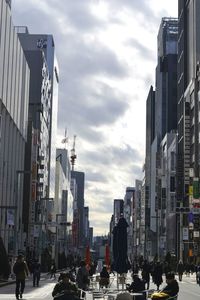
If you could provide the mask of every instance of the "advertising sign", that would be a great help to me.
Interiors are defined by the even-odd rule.
[[[195,238],[199,238],[200,234],[199,231],[194,231],[193,234],[194,239]]]
[[[34,237],[39,237],[40,233],[40,226],[38,225],[34,225]]]
[[[187,241],[189,237],[189,231],[187,227],[183,227],[183,240]]]

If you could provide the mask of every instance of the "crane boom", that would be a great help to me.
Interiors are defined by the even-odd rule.
[[[73,144],[73,148],[71,150],[71,155],[70,159],[71,157],[72,171],[74,171],[74,169],[75,161],[77,157],[75,151],[76,136],[77,135],[74,135]]]

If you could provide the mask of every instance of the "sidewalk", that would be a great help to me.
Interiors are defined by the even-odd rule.
[[[7,280],[0,280],[0,288],[7,285],[14,284],[16,281],[14,277],[13,279],[9,277],[9,279]],[[41,273],[41,279],[43,279],[48,278],[46,277],[50,274],[48,273]],[[30,274],[26,280],[29,280],[27,281],[31,280],[32,282],[32,273],[31,276]]]

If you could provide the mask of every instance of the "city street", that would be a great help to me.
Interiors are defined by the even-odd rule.
[[[54,286],[57,281],[44,277],[42,278],[40,283],[40,287],[36,288],[37,287],[33,288],[32,285],[31,276],[26,282],[26,286],[24,296],[23,294],[23,299],[26,300],[30,299],[41,300],[51,300],[53,299],[51,295]],[[183,281],[179,283],[180,290],[178,300],[195,300],[199,299],[200,295],[200,286],[197,285],[195,279],[195,274],[194,274],[189,277],[183,276]],[[15,292],[15,284],[11,284],[0,288],[0,299],[3,300],[10,300],[15,299],[14,290]],[[90,300],[92,299],[91,294],[87,294],[87,299]],[[115,287],[116,285],[116,275],[112,286]],[[150,288],[155,288],[155,286],[152,282]]]

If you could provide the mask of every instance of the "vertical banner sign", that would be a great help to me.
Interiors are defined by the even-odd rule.
[[[189,235],[189,231],[187,227],[183,227],[183,240],[188,241]]]
[[[194,179],[193,177],[193,195],[194,199],[199,199],[199,178],[195,177]]]
[[[40,234],[40,226],[38,225],[34,225],[34,237],[37,237],[38,238]]]
[[[15,215],[14,217],[15,212],[14,209],[7,209],[7,225],[15,226],[14,225],[14,219]]]

